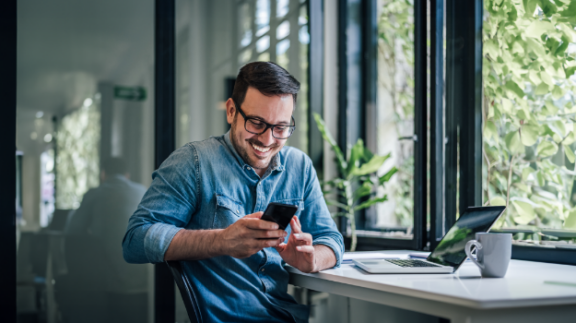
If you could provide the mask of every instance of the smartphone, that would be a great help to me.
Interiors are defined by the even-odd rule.
[[[261,219],[264,220],[274,222],[279,225],[280,229],[284,230],[289,224],[292,218],[296,214],[298,207],[294,205],[283,204],[279,203],[269,203]]]

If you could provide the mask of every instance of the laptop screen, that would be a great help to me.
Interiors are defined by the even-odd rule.
[[[505,209],[505,206],[492,206],[488,207],[470,207],[465,213],[461,215],[457,221],[443,238],[438,245],[426,260],[445,266],[459,267],[462,262],[466,259],[465,246],[467,242],[475,238],[475,234],[479,232],[487,232]]]

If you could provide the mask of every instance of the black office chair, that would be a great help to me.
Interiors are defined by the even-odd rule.
[[[182,267],[179,261],[165,261],[169,268],[180,291],[183,300],[191,323],[201,323],[203,322],[201,314],[199,309],[198,302],[197,298],[193,289],[191,281],[188,278],[183,272]]]

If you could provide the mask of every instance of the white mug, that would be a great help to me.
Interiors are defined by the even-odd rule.
[[[465,247],[466,254],[480,269],[482,277],[489,277],[500,278],[505,276],[511,258],[512,240],[512,234],[496,233],[476,233],[475,240],[468,241]],[[472,246],[476,246],[476,253],[477,259],[475,259],[471,253]]]

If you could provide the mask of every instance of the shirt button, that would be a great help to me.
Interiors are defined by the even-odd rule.
[[[251,170],[251,167],[247,166],[247,170]]]
[[[261,272],[264,272],[265,270],[265,268],[263,268],[262,267]]]
[[[239,213],[239,210],[236,210],[236,213]]]

